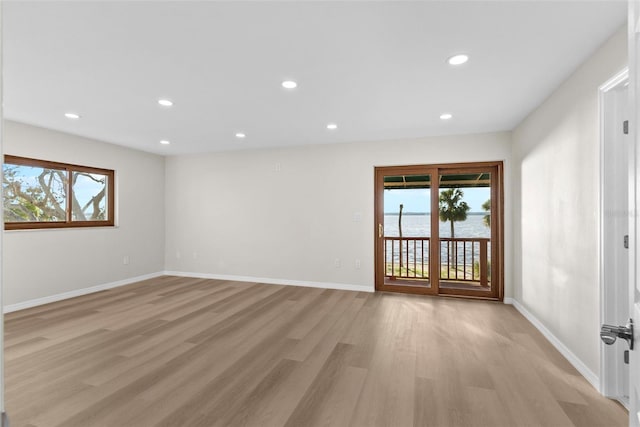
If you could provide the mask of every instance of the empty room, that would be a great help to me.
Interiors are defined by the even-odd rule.
[[[475,1],[19,1],[1,0],[2,110],[0,153],[3,157],[0,313],[4,318],[0,342],[0,427],[305,426],[607,426],[640,426],[640,359],[634,322],[640,321],[639,195],[640,39],[640,0]]]

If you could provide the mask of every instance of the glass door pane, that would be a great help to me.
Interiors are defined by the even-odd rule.
[[[383,204],[384,218],[383,246],[384,270],[384,284],[391,286],[415,286],[427,288],[431,287],[430,275],[431,223],[431,174],[424,173],[420,174],[384,176]]]
[[[468,295],[488,294],[493,293],[491,281],[492,237],[491,210],[492,204],[492,174],[490,170],[480,170],[468,169],[439,174],[438,214],[439,218],[440,262],[439,289],[441,293]]]

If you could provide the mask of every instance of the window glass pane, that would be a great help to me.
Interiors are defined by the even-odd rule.
[[[440,289],[459,289],[488,292],[492,292],[491,281],[491,185],[491,172],[470,172],[460,174],[442,174],[439,178],[439,203],[441,268]]]
[[[4,164],[3,170],[4,212],[4,222],[43,222],[66,221],[66,192],[68,175],[66,171],[33,166],[29,166],[10,164]]]
[[[87,221],[108,220],[107,207],[107,176],[101,174],[73,171],[73,178],[72,221]]]
[[[385,276],[385,284],[395,286],[422,286],[426,288],[431,288],[430,272],[431,192],[432,182],[430,174],[415,175],[385,176],[383,197],[384,207],[384,228],[381,230],[384,238]]]

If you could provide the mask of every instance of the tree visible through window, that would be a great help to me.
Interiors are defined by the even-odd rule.
[[[114,225],[114,172],[115,171],[11,156],[6,155],[3,167],[3,198],[5,229],[105,226]]]

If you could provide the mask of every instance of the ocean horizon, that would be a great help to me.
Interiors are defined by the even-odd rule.
[[[430,212],[407,212],[403,211],[402,215],[430,215]],[[486,212],[468,212],[467,215],[485,215],[488,213]],[[399,212],[385,212],[384,215],[392,215],[399,216]]]
[[[466,221],[454,222],[454,228],[455,236],[461,238],[491,238],[490,228],[484,224],[484,216],[488,213],[484,212],[469,213]],[[423,213],[415,212],[407,213],[403,212],[402,219],[402,235],[405,237],[430,237],[430,213]],[[387,237],[394,237],[399,236],[399,223],[398,225],[399,213],[384,213],[384,235]],[[440,237],[451,237],[450,227],[450,223],[439,221],[440,226],[439,231]]]

